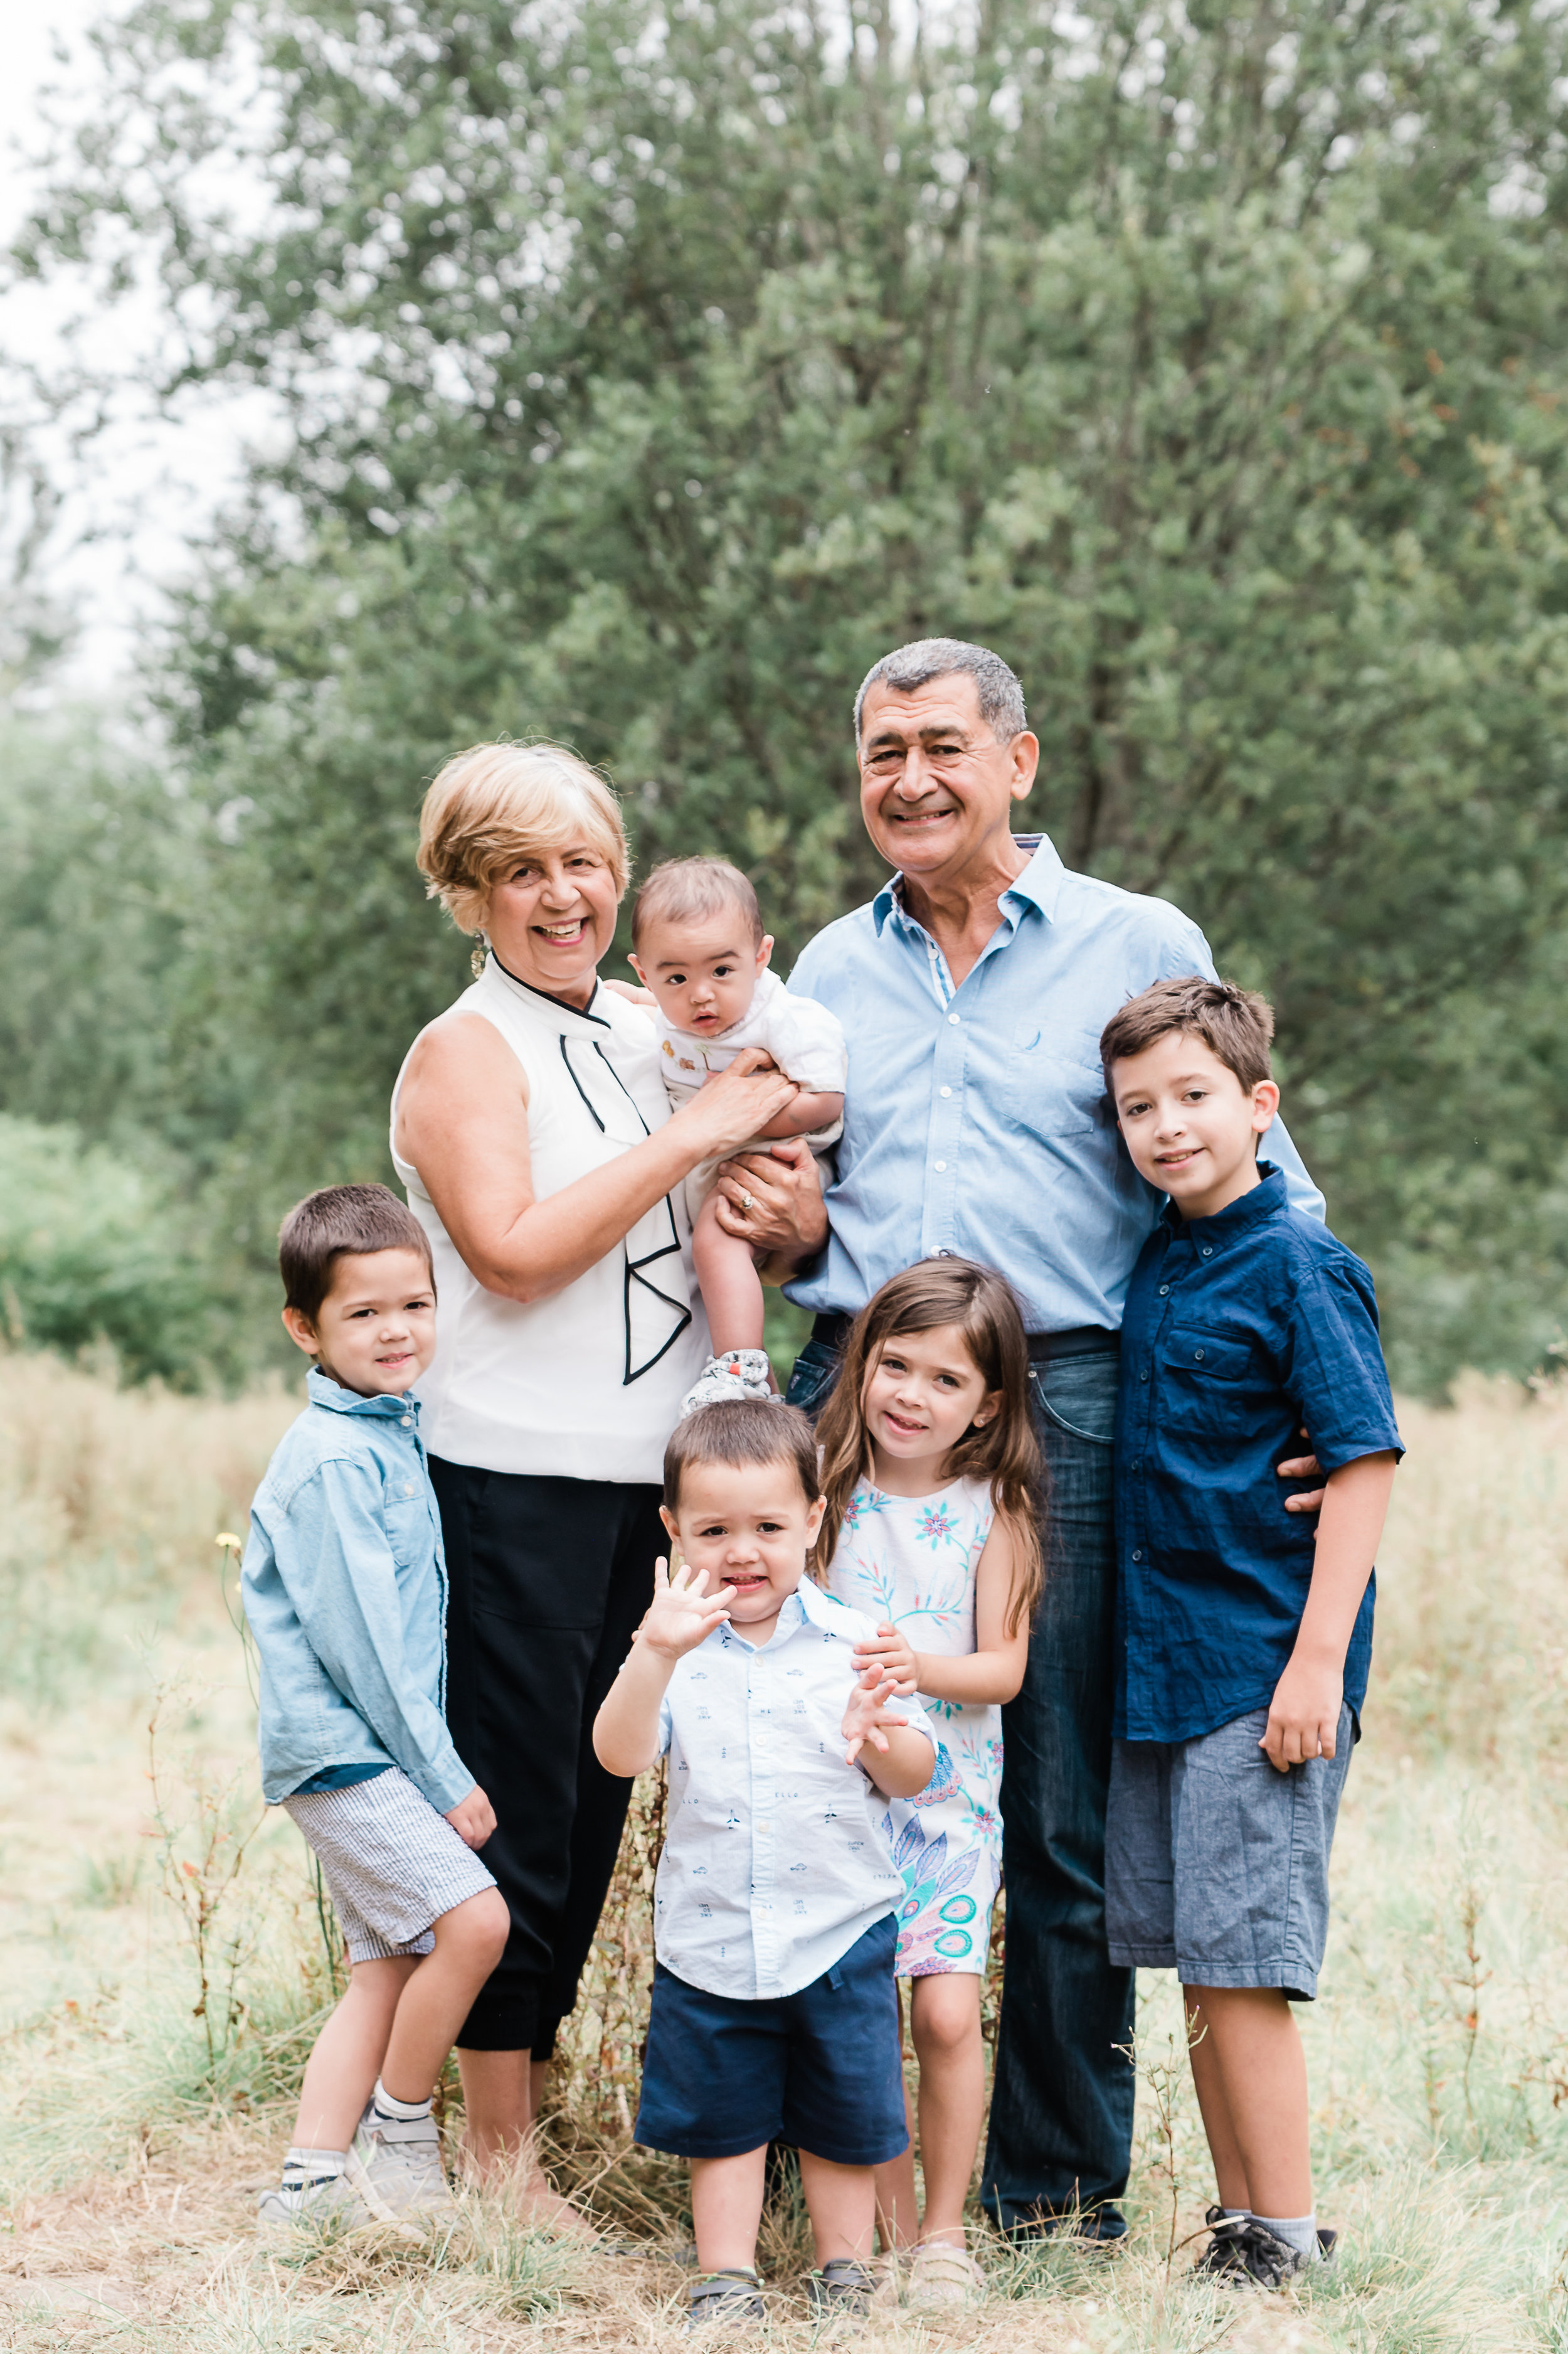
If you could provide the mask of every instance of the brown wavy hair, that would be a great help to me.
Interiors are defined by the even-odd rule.
[[[831,1563],[854,1486],[873,1470],[873,1458],[862,1406],[866,1380],[888,1341],[947,1325],[958,1325],[988,1392],[1001,1395],[999,1413],[983,1426],[971,1426],[948,1457],[943,1476],[985,1480],[992,1491],[996,1518],[1004,1523],[1013,1543],[1014,1561],[1006,1626],[1010,1638],[1036,1608],[1044,1582],[1042,1538],[1044,1467],[1030,1413],[1028,1350],[1022,1317],[1013,1290],[997,1272],[977,1262],[947,1257],[922,1261],[887,1281],[855,1320],[846,1341],[836,1384],[817,1426],[827,1507],[813,1554],[812,1574],[821,1581]]]

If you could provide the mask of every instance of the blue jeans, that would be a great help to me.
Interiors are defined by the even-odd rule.
[[[1127,2051],[1133,2038],[1135,1972],[1109,1962],[1105,1919],[1105,1837],[1114,1693],[1115,1578],[1112,1447],[1118,1356],[1108,1352],[1031,1366],[1033,1417],[1048,1470],[1045,1581],[1022,1690],[1003,1710],[1005,1760],[1001,1791],[1006,1965],[981,2203],[1004,2230],[1044,2212],[1116,2200],[1127,2188],[1136,2079]]]
[[[1134,1971],[1110,1965],[1105,1922],[1105,1835],[1114,1691],[1115,1575],[1112,1522],[1112,1444],[1118,1360],[1114,1345],[1102,1353],[1032,1365],[1033,1406],[1049,1476],[1045,1583],[1022,1690],[1004,1709],[1003,1873],[1006,1894],[1006,1970],[981,2199],[1004,2230],[1041,2213],[1116,2200],[1125,2190],[1129,2165],[1136,2075],[1124,2048],[1133,2041]],[[812,1413],[824,1403],[837,1371],[836,1352],[812,1340],[796,1363],[788,1398]]]

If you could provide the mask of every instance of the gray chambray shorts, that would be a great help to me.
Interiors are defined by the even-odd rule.
[[[432,1923],[457,1905],[496,1883],[483,1863],[401,1770],[394,1766],[372,1778],[336,1789],[292,1795],[281,1801],[319,1860],[351,1962],[429,1954],[433,1948]]]
[[[1280,1988],[1292,2000],[1314,1999],[1326,1941],[1329,1914],[1328,1867],[1337,1814],[1353,1744],[1353,1713],[1342,1706],[1334,1758],[1318,1758],[1279,1774],[1257,1745],[1267,1725],[1267,1709],[1255,1710],[1204,1735],[1176,1743],[1114,1741],[1107,1809],[1107,1918],[1110,1961],[1114,1966],[1175,1969],[1186,1987]]]

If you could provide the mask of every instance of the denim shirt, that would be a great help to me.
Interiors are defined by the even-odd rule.
[[[1379,1341],[1375,1294],[1370,1270],[1321,1224],[1290,1205],[1282,1172],[1261,1162],[1259,1184],[1213,1216],[1186,1221],[1169,1204],[1141,1253],[1129,1287],[1123,1331],[1116,1443],[1118,1660],[1115,1733],[1129,1740],[1175,1742],[1209,1733],[1269,1702],[1295,1644],[1313,1572],[1316,1517],[1287,1512],[1277,1463],[1302,1451],[1302,1425],[1326,1473],[1375,1452],[1404,1453]],[[1359,1712],[1370,1668],[1374,1584],[1369,1579],[1344,1662],[1344,1700]]]
[[[803,950],[788,985],[836,1013],[851,1043],[848,1087],[834,1180],[825,1190],[831,1237],[820,1258],[785,1287],[788,1298],[814,1311],[858,1312],[885,1280],[920,1257],[958,1254],[1003,1270],[1021,1296],[1031,1332],[1119,1327],[1128,1278],[1163,1199],[1132,1167],[1106,1094],[1098,1044],[1103,1025],[1134,994],[1161,978],[1214,971],[1202,932],[1175,907],[1067,869],[1046,837],[1019,836],[1030,862],[999,898],[1000,923],[975,966],[957,987],[937,942],[904,907],[897,876],[872,903],[831,924]],[[1280,1120],[1267,1133],[1298,1208],[1320,1218],[1324,1206]]]
[[[264,1797],[273,1805],[326,1769],[345,1766],[399,1766],[439,1812],[450,1811],[475,1782],[454,1749],[443,1721],[447,1582],[440,1522],[418,1428],[418,1403],[413,1397],[360,1396],[313,1368],[308,1377],[309,1405],[282,1437],[254,1500],[242,1573],[242,1597],[260,1659],[259,1728]]]

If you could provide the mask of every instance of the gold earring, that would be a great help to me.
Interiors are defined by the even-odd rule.
[[[489,942],[482,930],[477,936],[477,944],[471,954],[471,971],[475,981],[483,976],[489,951]]]

